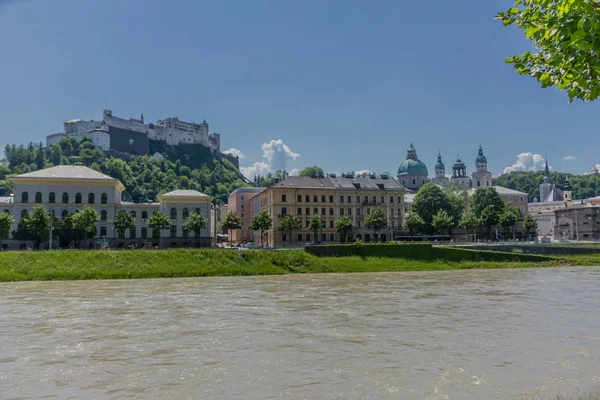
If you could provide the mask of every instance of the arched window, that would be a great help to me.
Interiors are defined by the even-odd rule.
[[[170,219],[177,219],[177,212],[176,208],[171,208],[170,213]]]
[[[106,210],[102,210],[100,214],[101,215],[101,219],[102,221],[106,221],[107,219],[107,212]]]
[[[21,201],[23,203],[28,203],[28,192],[22,192]]]
[[[63,219],[67,217],[68,215],[68,209],[67,211],[66,209],[62,211],[62,213],[61,218]]]
[[[22,210],[21,213],[21,218],[23,218],[27,216],[28,214],[27,210]]]
[[[54,204],[56,200],[55,198],[55,194],[54,192],[50,192],[49,195],[49,203],[50,203]]]
[[[182,219],[186,220],[189,216],[189,211],[187,207],[183,209],[182,214]]]
[[[130,213],[130,214],[134,220],[135,219],[136,219],[137,214],[135,213],[137,212],[132,210]]]
[[[148,212],[146,211],[142,211],[141,218],[142,216],[142,221],[146,221],[148,218]]]
[[[101,196],[101,204],[107,204],[107,193],[102,193]]]
[[[68,204],[69,202],[69,194],[65,192],[62,195],[62,203],[64,204]]]
[[[197,214],[200,214],[201,213],[199,208],[195,208],[194,212]]]
[[[35,203],[42,203],[42,193],[40,192],[36,192],[35,197]]]
[[[93,193],[89,193],[88,198],[88,204],[94,204],[95,202],[95,194]]]
[[[80,193],[76,193],[75,202],[77,204],[81,204],[82,202],[82,194]]]

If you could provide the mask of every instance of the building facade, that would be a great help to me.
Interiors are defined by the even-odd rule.
[[[273,217],[273,227],[261,238],[255,233],[255,240],[259,243],[262,238],[263,244],[270,247],[290,246],[315,241],[330,243],[360,239],[367,242],[393,240],[394,233],[401,229],[403,222],[404,194],[407,190],[388,174],[356,177],[352,174],[343,174],[339,177],[332,175],[323,178],[309,177],[289,177],[259,193],[251,201],[253,213],[266,212]],[[363,220],[377,207],[382,207],[387,217],[387,229],[376,233],[366,227]],[[343,239],[335,230],[335,221],[344,215],[353,221],[354,231]],[[301,229],[291,233],[281,230],[281,220],[288,214],[299,216],[301,223]],[[315,215],[320,216],[324,228],[316,234],[309,230],[310,219]]]
[[[255,240],[253,231],[249,229],[253,217],[252,206],[252,199],[266,188],[261,188],[253,187],[251,188],[239,188],[237,189],[229,195],[227,207],[228,211],[233,211],[236,215],[240,217],[242,228],[237,230],[233,230],[230,241],[234,242]]]
[[[31,244],[12,237],[12,232],[17,229],[20,219],[30,213],[35,206],[42,206],[60,220],[86,206],[95,207],[101,219],[96,223],[96,234],[91,242],[94,248],[106,244],[112,247],[119,247],[130,244],[141,245],[148,242],[158,245],[159,241],[164,245],[176,247],[180,246],[211,245],[210,207],[211,197],[195,191],[175,191],[158,196],[158,202],[142,204],[123,202],[121,197],[124,187],[120,181],[83,166],[57,166],[9,178],[13,184],[13,196],[0,198],[0,211],[7,211],[13,216],[14,222],[9,237],[3,240],[3,247],[9,249],[24,248]],[[135,228],[125,233],[125,237],[119,237],[111,222],[121,210],[129,211],[136,223]],[[162,211],[171,221],[171,228],[160,233],[161,240],[157,240],[156,235],[148,225],[149,217],[156,211]],[[183,223],[192,212],[201,212],[209,221],[206,227],[199,233],[186,232],[183,228]],[[52,248],[67,247],[72,243],[64,243],[61,238],[54,236]]]

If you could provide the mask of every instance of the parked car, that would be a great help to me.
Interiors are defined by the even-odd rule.
[[[322,242],[320,241],[313,241],[308,243],[307,242],[307,246],[317,246],[322,245]]]
[[[260,246],[253,242],[249,242],[249,243],[244,244],[244,247],[249,248],[259,248]]]

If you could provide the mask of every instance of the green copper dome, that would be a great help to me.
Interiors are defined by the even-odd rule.
[[[403,175],[419,175],[428,176],[428,171],[426,165],[422,161],[418,160],[407,159],[402,162],[398,170],[398,176]]]
[[[481,145],[480,145],[477,158],[476,159],[476,163],[481,164],[487,164],[487,160],[483,153],[483,150]]]
[[[435,165],[435,170],[444,170],[445,172],[445,166],[442,161],[441,155],[439,152],[438,155],[437,161]]]

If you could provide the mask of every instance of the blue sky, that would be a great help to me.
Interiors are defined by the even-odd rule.
[[[47,134],[60,131],[64,120],[75,118],[100,119],[106,102],[116,116],[138,118],[142,110],[147,122],[174,115],[186,121],[208,121],[212,130],[222,134],[222,149],[234,148],[243,152],[242,166],[262,170],[284,166],[289,170],[315,164],[328,171],[361,170],[396,172],[411,139],[431,172],[440,148],[448,170],[458,153],[472,171],[480,141],[495,175],[517,162],[519,153],[533,153],[519,158],[524,169],[540,163],[535,154],[548,155],[553,169],[583,174],[599,163],[600,119],[597,103],[568,103],[566,94],[542,88],[531,78],[519,76],[503,59],[528,49],[530,44],[517,29],[506,28],[493,19],[497,11],[510,7],[513,0],[460,1],[435,0],[423,2],[364,0],[243,1],[157,0],[0,0],[0,145],[44,140]]]

